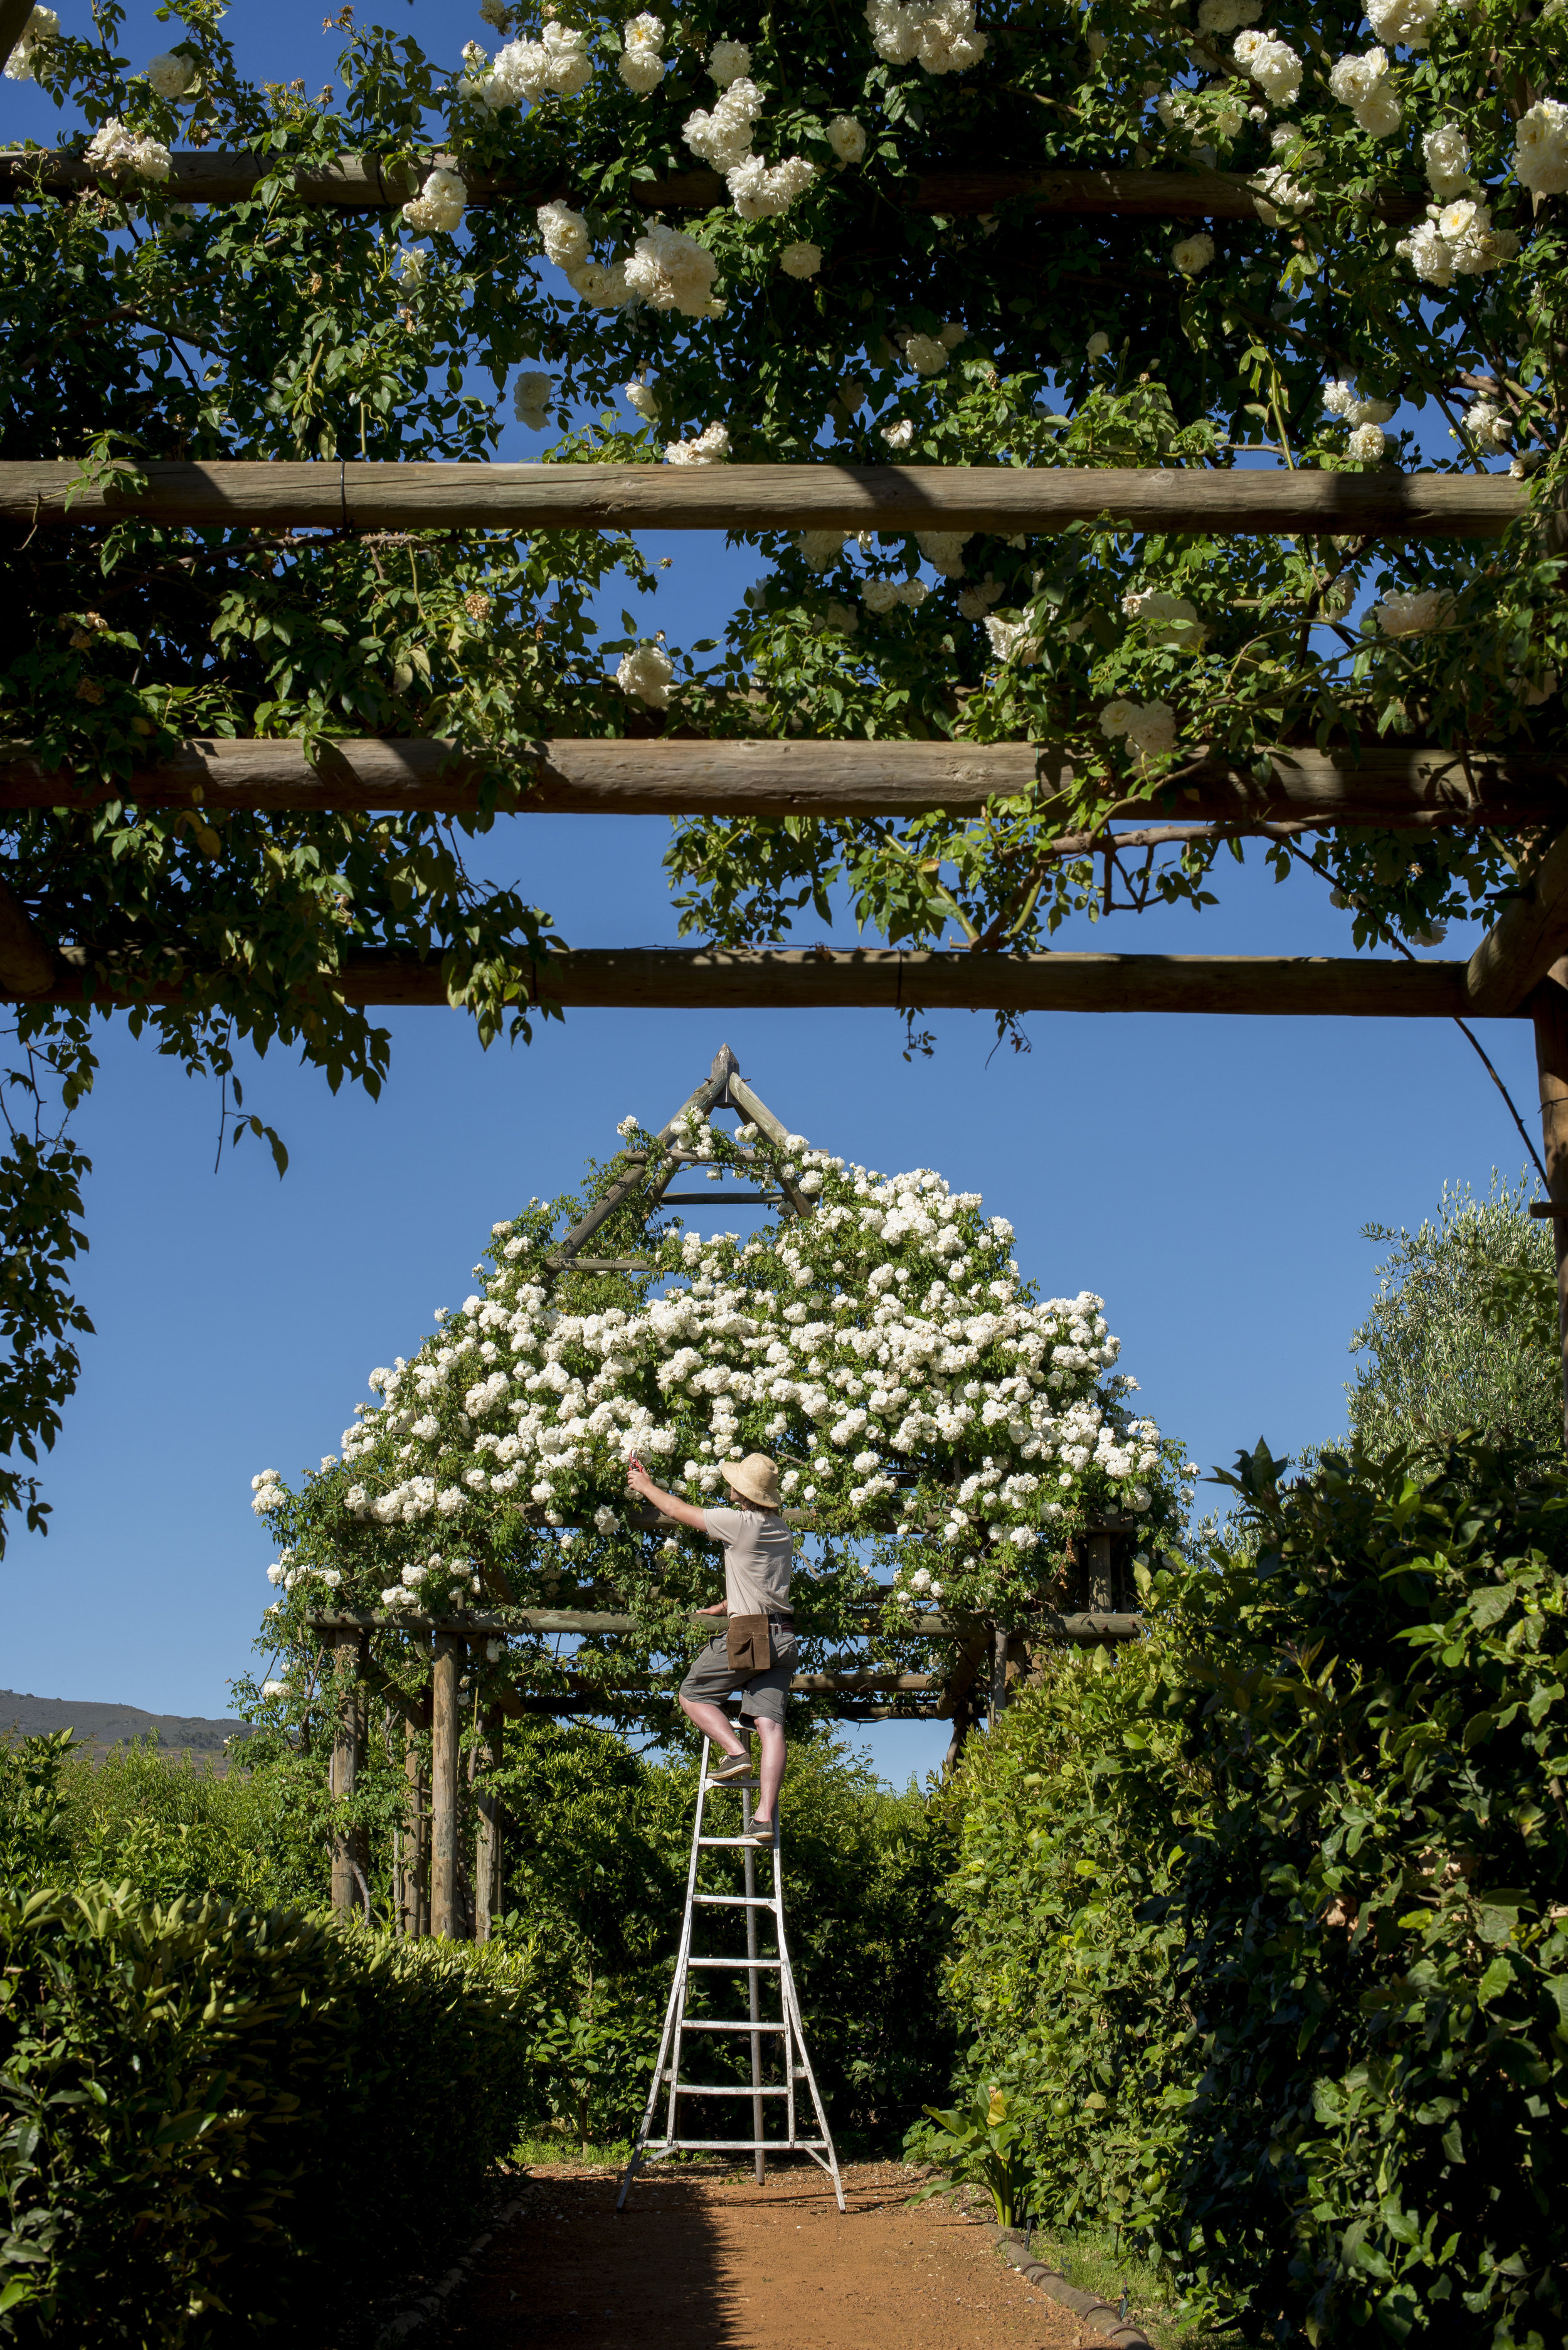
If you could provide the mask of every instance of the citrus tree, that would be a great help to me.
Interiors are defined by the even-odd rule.
[[[479,1607],[589,1607],[611,1596],[636,1619],[630,1638],[592,1638],[569,1662],[589,1687],[668,1690],[691,1648],[691,1607],[711,1597],[717,1556],[711,1542],[664,1519],[649,1529],[628,1514],[628,1462],[640,1456],[659,1482],[699,1505],[728,1503],[718,1464],[755,1449],[779,1460],[784,1499],[812,1536],[795,1594],[807,1653],[820,1663],[847,1637],[884,1658],[940,1659],[918,1624],[926,1607],[1021,1626],[1065,1594],[1069,1542],[1089,1518],[1111,1511],[1158,1531],[1180,1521],[1186,1497],[1177,1450],[1137,1408],[1097,1295],[1043,1300],[1019,1273],[1010,1224],[926,1168],[885,1177],[791,1139],[779,1154],[746,1126],[736,1138],[691,1114],[676,1144],[714,1168],[755,1176],[761,1156],[815,1203],[751,1236],[641,1225],[648,1201],[633,1195],[594,1236],[635,1239],[647,1273],[545,1273],[548,1252],[581,1211],[581,1201],[536,1201],[492,1231],[484,1284],[392,1367],[377,1367],[337,1451],[294,1485],[270,1469],[253,1480],[253,1507],[283,1541],[267,1636],[290,1659],[256,1693],[276,1720],[300,1721],[318,1707],[320,1645],[308,1618],[324,1608],[372,1608],[387,1620],[375,1640],[379,1662],[416,1681],[428,1670],[428,1636],[400,1633],[397,1619]],[[489,1645],[493,1682],[564,1685],[544,1643],[500,1631]],[[628,1118],[624,1133],[658,1177],[660,1146]],[[591,1197],[635,1170],[620,1153],[593,1174]]]

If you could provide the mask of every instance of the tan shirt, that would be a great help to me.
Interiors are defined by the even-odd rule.
[[[752,1509],[715,1508],[703,1511],[704,1526],[708,1534],[723,1544],[727,1603],[730,1616],[789,1614],[794,1534],[781,1515]]]

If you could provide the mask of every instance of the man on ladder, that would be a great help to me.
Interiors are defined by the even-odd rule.
[[[725,1545],[726,1597],[702,1614],[726,1617],[726,1630],[698,1655],[679,1693],[682,1709],[710,1742],[701,1766],[680,1939],[653,2080],[617,2199],[621,2210],[642,2162],[680,2151],[752,2153],[760,2184],[767,2154],[804,2153],[830,2177],[840,2212],[846,2206],[836,2151],[810,2060],[786,1938],[778,1801],[785,1762],[784,1710],[796,1649],[789,1599],[794,1539],[781,1514],[776,1465],[765,1455],[722,1464],[721,1471],[740,1507],[701,1510],[656,1487],[639,1461],[630,1462],[629,1484],[661,1513]],[[750,2043],[750,2078],[693,2079],[686,2068],[703,2048],[736,2037]],[[746,1955],[697,1949],[697,1917],[717,1921],[738,1908],[745,1916]],[[760,1801],[754,1817],[750,1808],[751,1762],[721,1703],[739,1689],[742,1713],[756,1724],[761,1742]],[[695,2101],[699,2111],[751,2104],[751,2135],[696,2135],[685,2117]],[[700,1880],[704,1855],[741,1846],[745,1892],[706,1889]],[[712,2012],[705,1992],[692,2000],[693,1985],[718,1985],[739,1975],[746,1981],[745,2016]],[[716,1789],[740,1789],[741,1835],[710,1833],[706,1812]],[[777,1980],[779,2012],[764,2016],[760,1992],[765,1976]],[[764,1851],[771,1856],[772,1891],[759,1893],[755,1870]],[[777,1941],[774,1954],[762,1950],[758,1927],[765,1919]],[[781,2109],[782,2128],[769,2134],[763,2113]],[[778,2051],[776,2063],[764,2064],[763,2046]],[[712,1749],[724,1758],[709,1770]],[[661,2104],[664,2128],[655,2135]]]
[[[628,1484],[661,1513],[721,1543],[724,1548],[726,1598],[699,1614],[727,1617],[726,1627],[695,1659],[678,1693],[682,1711],[726,1758],[708,1774],[715,1785],[746,1779],[751,1772],[749,1754],[722,1709],[722,1700],[741,1690],[740,1712],[756,1724],[761,1748],[759,1800],[749,1828],[752,1843],[771,1848],[785,1760],[784,1712],[796,1649],[789,1599],[794,1537],[781,1513],[777,1468],[769,1457],[758,1453],[720,1464],[720,1473],[741,1506],[701,1510],[659,1488],[635,1456],[629,1465]]]

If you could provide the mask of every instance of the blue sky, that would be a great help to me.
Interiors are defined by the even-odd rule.
[[[250,1476],[265,1465],[291,1474],[334,1449],[371,1366],[410,1347],[439,1305],[459,1302],[492,1222],[570,1182],[627,1111],[659,1124],[701,1076],[723,1040],[778,1114],[819,1144],[885,1169],[930,1164],[1015,1222],[1022,1268],[1050,1294],[1098,1290],[1148,1409],[1207,1467],[1265,1435],[1278,1451],[1340,1429],[1349,1332],[1366,1308],[1376,1253],[1358,1236],[1363,1224],[1415,1222],[1435,1207],[1444,1183],[1516,1175],[1523,1150],[1491,1084],[1451,1023],[1035,1015],[1028,1055],[997,1052],[985,1017],[938,1015],[936,1057],[906,1063],[896,1020],[871,1013],[576,1013],[524,1047],[481,1051],[459,1014],[392,1013],[393,1076],[379,1104],[339,1097],[277,1055],[245,1073],[246,1102],[284,1131],[293,1165],[280,1184],[263,1149],[247,1144],[213,1170],[218,1100],[114,1026],[79,1133],[94,1161],[83,1295],[99,1329],[46,1481],[56,1516],[47,1540],[16,1537],[6,1558],[5,1683],[34,1693],[218,1714],[257,1628],[272,1549],[248,1509]],[[484,862],[524,888],[577,946],[670,942],[676,928],[661,873],[662,820],[519,817],[497,828]],[[1071,925],[1058,945],[1221,953],[1350,952],[1349,924],[1314,880],[1277,885],[1251,868],[1225,882],[1223,905]],[[759,565],[754,553],[675,540],[658,616],[674,638],[713,632]],[[317,0],[233,16],[248,70],[320,87],[335,50]],[[868,1735],[878,1766],[897,1779],[937,1762],[946,1732],[916,1724]],[[1535,1097],[1529,1024],[1491,1022],[1482,1035],[1527,1116]],[[59,120],[36,91],[0,83],[0,137],[53,139]],[[478,20],[421,1],[388,16],[453,57]],[[140,59],[175,36],[138,7],[129,53]],[[1456,925],[1443,953],[1467,953],[1471,940]],[[520,432],[506,453],[537,452]]]

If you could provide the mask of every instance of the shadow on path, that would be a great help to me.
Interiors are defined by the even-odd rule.
[[[909,2211],[907,2200],[917,2178],[896,2164],[855,2166],[845,2172],[847,2213],[837,2213],[829,2181],[805,2160],[772,2163],[762,2188],[746,2173],[656,2167],[640,2175],[623,2214],[614,2211],[618,2178],[560,2166],[530,2172],[527,2208],[488,2248],[467,2287],[452,2296],[440,2333],[443,2350],[535,2350],[558,2342],[565,2350],[1073,2350],[1096,2337],[996,2258],[988,2239],[943,2204]]]

